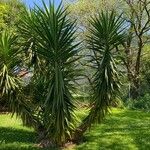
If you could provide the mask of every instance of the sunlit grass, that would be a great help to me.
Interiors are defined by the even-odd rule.
[[[72,147],[64,150],[66,150],[70,149],[71,150],[149,150],[150,148],[150,113],[148,113],[137,111],[125,110],[117,109],[113,109],[113,111],[112,115],[107,116],[103,124],[99,125],[95,125],[92,127],[90,131],[86,132],[84,140],[84,142],[77,145],[72,148],[74,146],[69,146]],[[22,126],[21,120],[16,119],[15,117],[11,119],[11,116],[6,114],[1,114],[0,117],[0,150],[36,150],[41,149],[36,146],[35,140],[36,142],[36,135],[33,130]],[[83,109],[81,110],[76,112],[79,117],[82,118],[88,113],[88,110]]]
[[[113,109],[113,114],[107,117],[103,124],[99,125],[94,125],[90,131],[85,134],[85,142],[81,144],[76,146],[74,149],[79,150],[149,150],[150,148],[150,113],[146,113],[138,111],[122,110],[117,109]]]

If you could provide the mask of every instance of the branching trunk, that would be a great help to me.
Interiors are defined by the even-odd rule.
[[[89,123],[87,123],[87,120],[88,116],[83,120],[82,124],[78,127],[77,128],[74,133],[72,138],[72,142],[77,143],[81,142],[82,140],[83,142],[83,134],[87,131],[90,126],[89,127]]]
[[[136,56],[132,56],[131,49],[131,45],[127,44],[127,46],[124,45],[126,57],[126,60],[124,60],[125,65],[127,69],[127,73],[128,79],[131,84],[131,88],[129,92],[130,92],[131,98],[134,99],[138,98],[140,94],[140,76],[139,78],[140,74],[140,70],[141,58],[141,53],[143,48],[143,44],[142,37],[139,36],[138,47],[138,51],[137,53],[135,65],[134,64],[132,61],[133,57],[134,57]]]
[[[125,0],[128,6],[129,6],[130,18],[126,20],[130,23],[129,35],[127,40],[123,45],[123,46],[125,50],[125,57],[123,61],[127,69],[127,73],[128,79],[131,85],[130,93],[131,97],[131,98],[136,99],[140,94],[140,75],[141,59],[141,55],[143,50],[144,44],[148,43],[146,42],[148,41],[144,39],[145,35],[150,29],[150,11],[149,6],[150,8],[150,2],[146,1],[148,0],[142,0],[144,1],[139,0],[134,2],[134,1]],[[136,41],[136,45],[135,43]]]
[[[131,98],[134,99],[135,99],[139,96],[140,92],[139,90],[140,86],[140,80],[139,76],[140,72],[140,61],[138,57],[137,61],[137,65],[135,66],[134,66],[131,58],[132,58],[130,54],[126,52],[126,61],[124,61],[124,63],[127,69],[127,75],[130,85],[131,83],[130,92],[129,90]],[[141,53],[139,56],[141,57]]]

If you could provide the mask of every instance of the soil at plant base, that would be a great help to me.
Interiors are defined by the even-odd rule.
[[[75,149],[76,144],[75,144],[72,142],[67,142],[69,143],[65,143],[64,147],[61,149],[65,150],[63,149],[72,150],[74,147]]]
[[[10,112],[9,113],[8,108],[2,107],[0,105],[0,114],[9,114]]]

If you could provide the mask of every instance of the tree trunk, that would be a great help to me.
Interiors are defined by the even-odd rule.
[[[71,141],[74,143],[79,143],[83,141],[84,141],[84,136],[83,136],[85,132],[89,129],[90,129],[91,125],[95,122],[94,121],[90,121],[89,119],[91,111],[90,112],[86,117],[85,119],[84,117],[84,119],[79,127],[77,127],[74,133]]]
[[[139,79],[136,79],[136,82],[134,79],[132,82],[131,88],[129,92],[130,92],[130,95],[132,99],[137,99],[139,97],[140,93],[139,86],[140,88]]]
[[[46,136],[46,129],[41,125],[40,124],[36,130],[38,134],[37,143],[39,143],[38,146],[42,148],[55,148],[56,147],[56,143]]]
[[[140,86],[140,77],[139,79],[140,71],[141,58],[141,54],[143,46],[143,42],[141,37],[139,35],[138,50],[136,62],[134,73],[133,78],[132,76],[132,81],[131,92],[130,90],[131,94],[131,98],[133,99],[137,99],[139,97],[140,93],[140,88],[139,90]]]
[[[126,44],[128,45],[123,45],[125,49],[126,58],[124,59],[122,59],[126,67],[127,71],[127,76],[129,81],[131,85],[130,92],[129,90],[130,94],[130,98],[135,99],[137,99],[138,98],[140,94],[140,89],[139,91],[140,85],[140,77],[139,79],[140,69],[141,53],[143,46],[142,47],[142,42],[141,40],[138,44],[138,51],[135,65],[132,59],[134,58],[132,58],[133,56],[131,55],[134,55],[130,52],[132,51],[130,47],[132,45],[130,45],[131,43]]]
[[[85,122],[83,122],[75,131],[71,141],[74,143],[81,143],[79,142],[83,141],[83,135],[87,130],[89,128],[89,124]]]

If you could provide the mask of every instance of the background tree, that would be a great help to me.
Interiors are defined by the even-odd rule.
[[[21,1],[17,0],[10,0],[4,1],[6,0],[0,0],[0,31],[4,29],[15,30],[17,24],[18,24],[20,17],[21,14],[25,6],[24,5]]]
[[[124,13],[126,14],[126,18],[128,26],[128,33],[127,41],[123,44],[124,50],[124,55],[123,60],[125,65],[127,69],[127,73],[128,79],[131,85],[131,92],[130,90],[131,98],[133,98],[134,99],[138,97],[140,93],[140,85],[141,65],[141,60],[144,47],[149,41],[150,20],[150,2],[146,0],[131,1],[125,0],[125,1],[127,4],[127,8],[125,12]]]

